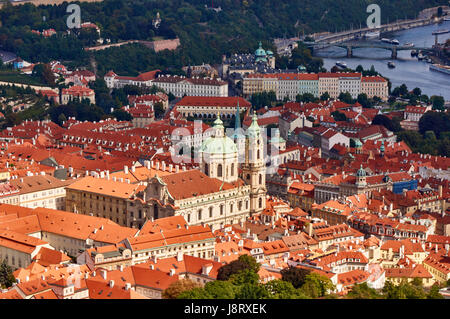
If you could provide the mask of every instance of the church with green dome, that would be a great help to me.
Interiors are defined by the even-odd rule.
[[[222,70],[221,72],[223,77],[227,77],[234,73],[239,74],[244,77],[245,74],[258,73],[265,73],[275,70],[275,57],[273,52],[269,50],[265,50],[262,45],[262,42],[260,41],[257,48],[253,53],[233,54],[228,58],[224,56],[222,62]]]
[[[259,212],[265,208],[266,194],[267,193],[265,181],[266,171],[264,152],[264,141],[257,118],[255,111],[252,117],[252,122],[244,135],[240,136],[234,135],[236,142],[225,134],[225,128],[219,115],[212,126],[213,132],[211,136],[204,140],[199,150],[200,167],[200,171],[212,178],[216,178],[224,183],[238,183],[243,182],[246,187],[250,187],[250,212],[253,213]],[[236,143],[245,149],[243,151],[243,156],[239,156],[240,151]],[[236,126],[239,126],[239,116],[236,116]],[[239,175],[239,168],[241,168],[241,178]]]

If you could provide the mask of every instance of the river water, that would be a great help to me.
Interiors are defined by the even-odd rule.
[[[424,61],[418,61],[416,57],[411,57],[409,50],[399,51],[397,60],[391,60],[391,50],[371,48],[361,48],[353,50],[353,58],[347,58],[345,49],[337,47],[330,47],[315,52],[315,55],[323,58],[324,62],[324,66],[328,71],[335,65],[336,61],[344,61],[350,68],[355,69],[358,65],[362,65],[364,69],[368,69],[373,65],[378,72],[390,79],[394,87],[404,84],[411,90],[417,87],[422,89],[423,94],[444,96],[446,101],[450,101],[450,75],[430,70],[429,69],[430,64]],[[450,21],[446,21],[442,23],[401,31],[390,34],[384,37],[399,40],[400,44],[411,42],[420,47],[431,47],[434,43],[435,39],[431,32],[441,29],[450,29]],[[439,35],[438,39],[441,44],[450,38],[450,33]],[[388,68],[387,61],[394,61],[396,68],[392,69]],[[378,41],[376,40],[361,40],[364,41]]]

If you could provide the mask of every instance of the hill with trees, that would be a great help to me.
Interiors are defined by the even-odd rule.
[[[342,0],[216,0],[213,5],[223,10],[217,12],[207,7],[212,3],[208,0],[106,0],[101,2],[87,3],[80,3],[82,21],[96,23],[101,31],[101,37],[109,40],[113,43],[125,40],[151,40],[155,38],[180,38],[181,46],[176,53],[168,52],[159,52],[155,64],[145,63],[134,66],[152,50],[135,47],[127,49],[121,47],[107,53],[117,54],[116,62],[131,51],[135,51],[128,60],[131,64],[132,73],[162,66],[163,70],[172,65],[178,67],[182,65],[203,63],[219,63],[222,55],[237,52],[251,52],[255,50],[258,41],[262,41],[264,47],[274,51],[272,39],[278,37],[288,37],[317,32],[342,30],[365,24],[367,17],[366,6],[374,1]],[[53,59],[70,62],[75,66],[90,65],[90,54],[82,48],[93,44],[92,34],[73,33],[67,35],[66,19],[69,15],[66,11],[67,3],[55,5],[42,5],[37,7],[31,4],[26,4],[17,6],[5,5],[0,11],[0,47],[4,50],[13,52],[30,62],[48,62]],[[413,18],[424,8],[445,4],[445,0],[400,0],[396,1],[378,0],[382,13],[382,22],[393,21],[398,18]],[[47,38],[31,33],[31,30],[42,30],[52,28],[57,31],[57,35]],[[100,76],[110,66],[102,58],[106,53],[93,54],[100,60]],[[162,21],[160,27],[156,29],[152,26],[152,20],[159,11]],[[125,62],[122,69],[130,68]]]

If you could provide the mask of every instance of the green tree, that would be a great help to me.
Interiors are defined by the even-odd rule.
[[[422,93],[421,89],[417,87],[415,88],[414,88],[412,92],[413,92],[413,93],[416,97],[420,97]]]
[[[285,281],[281,280],[272,280],[270,281],[264,285],[271,299],[294,299],[303,297],[301,296],[297,290],[293,286],[290,282]]]
[[[341,92],[338,97],[339,100],[345,103],[349,104],[353,104],[354,102],[354,100],[349,92]]]
[[[450,131],[450,114],[438,112],[429,111],[422,116],[419,121],[419,131],[422,135],[427,131],[432,131],[435,133],[436,137],[440,138],[441,132],[446,132]]]
[[[381,114],[379,114],[375,116],[372,121],[372,125],[381,125],[388,129],[388,130],[393,131],[394,129],[394,125],[389,117],[386,116]]]
[[[67,121],[67,120],[66,116],[62,113],[58,116],[58,123],[62,124]]]
[[[185,278],[174,282],[166,289],[163,292],[163,298],[168,299],[177,299],[180,294],[186,291],[191,290],[195,288],[201,288],[201,285],[189,279]]]
[[[338,111],[335,111],[331,113],[331,114],[335,121],[347,121],[348,119],[345,114]]]
[[[360,284],[355,284],[350,292],[348,293],[347,298],[352,299],[380,299],[384,297],[375,290],[375,289],[371,288],[366,284],[368,283],[364,283]]]
[[[165,108],[164,110],[163,104],[162,102],[159,102],[155,103],[153,107],[154,107],[155,117],[157,118],[162,118],[165,112]]]
[[[260,269],[260,263],[257,262],[255,258],[249,255],[245,254],[239,256],[238,260],[248,265],[248,269],[249,269],[257,274]]]
[[[177,299],[212,299],[212,296],[207,293],[204,288],[192,288],[194,289],[187,290],[180,293],[177,297]]]
[[[49,65],[40,63],[33,67],[32,76],[38,79],[42,82],[52,87],[56,85],[56,79]]]
[[[426,299],[444,299],[443,295],[441,293],[440,295],[439,289],[440,289],[439,285],[435,284],[431,287],[431,288],[427,295]]]
[[[242,270],[237,273],[231,275],[229,279],[233,284],[237,286],[250,284],[257,285],[259,281],[259,275],[251,269],[247,268],[243,270]]]
[[[212,281],[205,284],[204,289],[208,295],[209,295],[214,299],[234,299],[235,297],[236,292],[236,288],[230,281],[226,281],[214,280],[216,281]]]
[[[265,287],[265,286],[258,284],[244,284],[246,285],[242,285],[236,294],[236,299],[265,299],[269,297],[269,294]]]
[[[313,298],[317,298],[325,296],[330,291],[334,290],[335,288],[333,284],[330,279],[322,275],[313,272],[309,274],[305,277],[305,281],[303,285],[302,285],[300,289],[304,294]]]
[[[0,265],[0,284],[3,289],[11,287],[16,280],[13,274],[12,268],[7,264],[5,260],[2,260],[2,262]]]
[[[304,284],[306,280],[306,276],[310,274],[310,270],[290,266],[290,267],[281,270],[282,280],[285,281],[290,282],[293,286],[295,288],[299,288]]]
[[[298,94],[296,97],[296,102],[303,102],[307,103],[316,101],[316,99],[313,94],[309,93],[306,93],[302,94]]]
[[[402,84],[399,88],[400,96],[402,96],[408,94],[408,89],[406,85],[404,84]]]
[[[433,110],[439,110],[443,111],[445,109],[444,107],[445,101],[443,97],[442,96],[438,96],[434,95],[430,97],[430,101],[431,101],[433,106]]]
[[[357,98],[357,102],[363,107],[366,108],[371,106],[371,105],[368,98],[366,93],[360,93]]]
[[[112,114],[118,121],[131,121],[133,118],[130,113],[127,112],[121,109],[117,109],[113,111]]]
[[[325,101],[331,98],[328,92],[323,93],[320,97],[321,102],[322,101]]]
[[[416,284],[409,283],[407,280],[403,280],[398,286],[394,284],[388,280],[385,284],[383,291],[384,294],[387,299],[426,299],[426,294],[423,289],[423,287]]]

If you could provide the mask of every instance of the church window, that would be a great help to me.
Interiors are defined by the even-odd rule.
[[[202,212],[201,208],[198,212],[198,220],[201,220],[202,218]]]
[[[218,177],[222,177],[222,164],[219,164],[217,168],[217,175]]]
[[[213,207],[209,207],[209,217],[212,218],[213,212]]]
[[[262,174],[259,174],[259,183],[261,186],[262,182]]]
[[[260,159],[260,151],[258,148],[257,155],[257,159]]]
[[[224,205],[222,205],[224,204],[220,205],[220,215],[223,215],[224,211]]]
[[[231,174],[229,175],[234,176],[234,163],[232,163],[231,166]]]
[[[262,208],[262,198],[259,198],[259,208]]]

